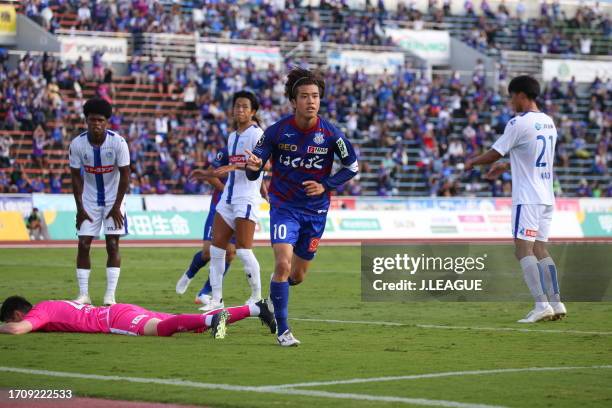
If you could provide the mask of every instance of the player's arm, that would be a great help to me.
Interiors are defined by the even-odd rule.
[[[245,153],[248,155],[246,164],[244,166],[247,179],[251,181],[257,180],[264,169],[268,160],[270,157],[274,148],[274,141],[276,134],[276,130],[277,126],[270,126],[264,133],[255,146],[252,152],[249,150],[245,149]]]
[[[465,164],[464,169],[466,171],[473,170],[474,166],[487,165],[494,163],[500,159],[512,149],[517,143],[518,138],[517,121],[516,118],[509,121],[504,131],[504,134],[497,140],[489,151],[472,159],[468,159]]]
[[[85,210],[83,204],[82,197],[84,182],[81,172],[82,163],[76,151],[72,151],[74,147],[70,146],[69,153],[69,162],[71,174],[71,183],[77,211],[76,220],[76,226],[77,230],[80,229],[82,223],[86,220],[92,221],[92,220]]]
[[[342,166],[336,173],[322,180],[321,184],[327,192],[328,191],[334,189],[344,184],[357,175],[358,171],[358,160],[352,145],[348,139],[343,134],[339,133],[334,146],[335,155],[340,158]]]
[[[130,160],[128,147],[126,141],[122,139],[120,146],[116,164],[119,170],[120,176],[116,198],[112,208],[106,218],[112,218],[117,229],[122,228],[124,221],[123,215],[121,211],[121,205],[129,187],[130,173]]]
[[[262,182],[260,188],[260,194],[263,199],[268,202],[269,202],[268,190],[265,182]]]
[[[31,332],[33,327],[30,322],[26,320],[23,320],[19,322],[11,322],[0,325],[0,334],[7,334],[16,335],[25,334]]]

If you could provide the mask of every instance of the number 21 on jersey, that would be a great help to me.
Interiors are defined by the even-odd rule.
[[[554,155],[554,140],[552,135],[548,136],[549,143],[547,143],[547,138],[543,135],[539,135],[536,138],[537,142],[541,141],[542,145],[541,150],[537,158],[535,165],[536,168],[540,168],[542,167],[546,168],[549,164],[545,161],[546,159],[546,149],[548,144],[552,150]],[[545,171],[540,174],[543,179],[551,179],[551,171]],[[554,160],[554,156],[551,156],[551,159]]]

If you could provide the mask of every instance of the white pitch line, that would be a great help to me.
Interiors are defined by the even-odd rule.
[[[140,383],[178,386],[207,389],[242,392],[253,392],[267,394],[298,395],[302,396],[335,399],[360,400],[400,403],[427,406],[457,408],[505,408],[500,406],[457,402],[453,401],[424,399],[420,398],[410,398],[352,393],[337,393],[322,391],[293,389],[289,387],[280,388],[265,386],[243,386],[224,384],[204,383],[175,379],[144,378],[139,377],[112,376],[66,372],[6,367],[0,366],[0,372],[7,372],[65,378],[87,379],[103,381],[120,381]]]
[[[612,369],[612,365],[599,365],[597,366],[554,367],[536,367],[518,368],[500,369],[484,370],[464,371],[446,372],[397,376],[378,377],[368,378],[358,378],[343,380],[336,380],[313,382],[286,384],[271,386],[269,388],[279,389],[286,388],[292,389],[296,387],[310,387],[334,385],[351,384],[379,382],[413,380],[435,378],[461,376],[482,375],[511,373],[524,372],[534,372],[557,371],[593,369]]]
[[[464,330],[487,331],[498,331],[502,332],[507,331],[545,333],[569,334],[590,335],[612,335],[612,332],[570,330],[550,329],[535,329],[519,328],[497,327],[481,327],[459,326],[436,325],[420,324],[414,324],[383,321],[371,321],[349,320],[325,319],[301,318],[290,318],[291,320],[311,322],[331,323],[342,324],[361,324],[368,325],[393,326],[414,327],[428,329],[445,329]]]

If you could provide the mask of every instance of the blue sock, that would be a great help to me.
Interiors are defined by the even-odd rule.
[[[202,288],[198,294],[198,296],[204,295],[208,295],[212,292],[212,288],[210,284],[210,279],[207,279],[207,280]],[[224,278],[229,269],[231,264],[226,262],[225,266],[224,275],[223,274]]]
[[[274,306],[274,313],[278,328],[278,334],[281,335],[288,329],[288,311],[289,289],[289,282],[280,282],[270,281],[270,297]]]
[[[202,258],[202,251],[200,251],[195,254],[189,267],[186,273],[187,276],[191,279],[196,275],[199,270],[207,264],[208,260],[206,261],[205,262]]]

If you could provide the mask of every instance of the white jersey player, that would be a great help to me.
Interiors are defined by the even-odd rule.
[[[77,209],[76,224],[79,241],[77,263],[77,278],[79,285],[79,297],[75,300],[81,303],[92,303],[88,291],[88,281],[91,268],[89,252],[92,239],[98,236],[103,227],[105,236],[108,256],[107,263],[107,288],[103,303],[109,305],[115,303],[115,292],[120,272],[119,237],[128,233],[128,229],[124,200],[129,183],[129,172],[130,156],[126,141],[118,134],[106,129],[108,121],[112,113],[112,107],[107,101],[100,99],[91,99],[83,106],[88,130],[78,136],[71,142],[69,150],[69,163],[71,170],[73,191]]]
[[[242,261],[252,293],[246,303],[255,303],[261,299],[260,266],[252,250],[254,232],[257,221],[257,208],[261,200],[260,190],[262,182],[262,177],[250,182],[246,177],[245,171],[246,159],[263,134],[255,116],[259,106],[256,96],[252,92],[240,91],[233,95],[233,115],[236,131],[229,136],[227,147],[227,154],[219,156],[227,159],[215,171],[216,176],[228,175],[221,198],[217,206],[212,230],[213,234],[210,250],[211,263],[210,270],[210,282],[212,289],[212,299],[202,310],[223,307],[222,292],[222,284],[225,267],[226,248],[233,235],[236,239],[236,254]]]
[[[486,153],[466,162],[465,169],[470,171],[473,166],[494,163],[506,154],[510,154],[510,166],[512,174],[512,211],[511,226],[516,248],[515,252],[523,271],[524,278],[535,301],[535,308],[519,323],[531,323],[543,320],[555,320],[565,317],[566,309],[560,298],[556,266],[546,247],[554,210],[553,173],[554,155],[557,138],[556,128],[551,118],[538,110],[535,100],[539,95],[540,87],[538,81],[529,76],[518,76],[511,81],[508,88],[514,110],[518,115],[509,121],[503,134]],[[496,163],[485,177],[493,180],[509,168],[507,163]]]

